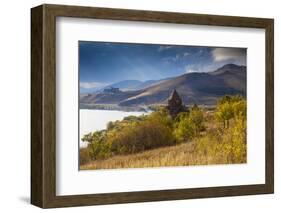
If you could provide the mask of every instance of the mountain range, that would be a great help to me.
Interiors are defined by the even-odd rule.
[[[167,79],[162,79],[160,80],[149,80],[145,81],[133,80],[126,80],[111,84],[103,88],[103,89],[108,88],[115,87],[113,88],[118,88],[123,91],[134,90],[140,90],[148,87],[158,83]]]
[[[154,80],[143,82],[136,80],[128,80],[116,83],[106,87],[110,89],[112,87],[119,88],[119,91],[110,92],[110,90],[106,90],[85,95],[86,94],[80,95],[80,106],[83,105],[83,106],[99,104],[99,105],[114,104],[123,107],[148,106],[154,104],[166,104],[168,98],[173,90],[176,89],[181,97],[184,104],[189,105],[193,104],[206,105],[215,105],[218,99],[219,98],[225,95],[235,95],[237,94],[246,96],[246,66],[240,66],[233,64],[228,64],[212,72],[198,72],[188,73],[171,78],[159,80]]]

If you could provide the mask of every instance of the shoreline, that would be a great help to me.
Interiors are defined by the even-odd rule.
[[[131,107],[121,106],[113,104],[88,104],[80,103],[79,108],[79,110],[84,110],[82,109],[91,110],[106,110],[115,111],[132,112],[148,112],[155,111],[155,108],[150,106],[133,106]]]
[[[151,112],[155,111],[159,108],[161,107],[165,107],[167,105],[160,105],[140,106],[121,106],[114,104],[90,104],[80,103],[79,108],[79,110],[105,110],[114,111],[133,112]],[[213,105],[197,105],[200,107],[207,110],[212,110],[216,107]],[[185,105],[185,107],[190,108],[194,105]]]

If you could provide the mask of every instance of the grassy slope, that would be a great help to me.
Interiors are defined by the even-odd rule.
[[[102,160],[94,160],[86,164],[80,166],[80,170],[105,169],[132,168],[158,167],[177,166],[202,165],[225,164],[233,164],[246,163],[246,155],[240,162],[238,159],[230,160],[225,158],[226,156],[222,149],[226,149],[219,146],[214,147],[216,153],[209,153],[196,150],[196,146],[198,143],[198,138],[190,142],[185,143],[172,146],[164,147],[146,151],[140,153],[128,155],[121,155],[112,157],[108,159]],[[210,139],[207,132],[212,132],[219,128],[220,123],[214,122],[214,118],[213,111],[208,111],[205,115],[205,120],[204,124],[207,129],[202,133],[200,138],[203,142],[207,140],[208,144],[210,143]],[[226,139],[224,140],[228,141],[231,135],[225,133]],[[217,141],[217,145],[221,145],[223,141]],[[230,126],[232,126],[233,122],[230,122]],[[214,152],[214,150],[209,150],[209,152]]]
[[[218,164],[222,162],[215,162],[214,159],[208,159],[208,158],[196,155],[194,151],[195,145],[194,141],[193,142],[185,143],[179,145],[155,149],[136,154],[124,156],[117,156],[104,160],[99,160],[93,161],[87,164],[80,166],[80,169],[85,170],[90,169],[105,169],[128,168],[137,168],[152,167],[175,166],[200,165],[214,164]]]

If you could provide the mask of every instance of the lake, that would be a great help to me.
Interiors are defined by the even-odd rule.
[[[80,147],[84,147],[88,144],[82,141],[81,142],[81,138],[86,134],[94,131],[106,129],[106,124],[110,121],[122,120],[123,118],[131,115],[138,116],[145,114],[148,114],[148,112],[127,112],[123,111],[105,110],[98,110],[80,109]]]

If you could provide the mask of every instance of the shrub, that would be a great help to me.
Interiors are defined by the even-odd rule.
[[[152,116],[136,125],[129,125],[123,128],[121,132],[115,132],[111,134],[108,137],[106,142],[110,148],[111,151],[114,155],[119,154],[129,154],[138,152],[159,147],[166,146],[174,144],[174,139],[172,134],[172,130],[165,124],[166,120],[163,120],[160,116],[156,115],[152,115]]]
[[[176,123],[174,126],[174,131],[175,139],[176,137],[178,143],[184,142],[194,138],[195,136],[199,135],[200,132],[203,128],[203,122],[204,118],[203,115],[203,111],[198,107],[193,107],[191,111],[189,113],[185,112],[179,114],[176,118]]]
[[[195,135],[195,126],[190,120],[188,117],[185,117],[181,119],[177,125],[177,126],[174,131],[174,134],[177,141],[179,143],[186,141],[193,138]]]
[[[81,140],[89,142],[88,148],[90,154],[93,159],[104,159],[114,155],[118,155],[129,154],[138,152],[159,147],[172,145],[176,142],[172,133],[172,127],[173,125],[172,120],[165,109],[160,110],[152,113],[148,116],[139,116],[141,117],[131,116],[126,117],[121,121],[109,122],[107,126],[107,130],[99,131],[85,135]]]
[[[111,121],[107,123],[107,130],[110,130],[114,128],[115,127],[114,122]]]
[[[194,106],[190,113],[189,117],[190,121],[195,127],[195,135],[199,135],[198,134],[203,128],[203,122],[204,118],[203,116],[203,112],[199,107],[195,107],[194,109]]]
[[[87,148],[92,159],[102,159],[110,156],[110,153],[109,153],[107,144],[105,144],[106,135],[106,131],[104,130],[100,131],[98,131],[91,133],[85,135],[82,139],[82,141],[85,141],[89,143]]]
[[[92,159],[90,153],[90,149],[86,148],[81,148],[79,151],[79,164],[82,165],[83,165],[91,161]]]
[[[244,100],[240,100],[240,101],[233,103],[233,112],[235,117],[239,117],[240,119],[245,120],[246,118],[247,109],[246,106],[246,101]]]
[[[200,159],[205,159],[205,164],[210,164],[219,163],[223,164],[230,163],[246,163],[246,123],[243,119],[239,118],[235,118],[234,123],[231,128],[222,130],[224,131],[217,130],[214,132],[208,132],[205,136],[196,139],[196,150],[197,154]]]
[[[223,127],[225,128],[229,128],[229,123],[230,119],[231,119],[238,116],[242,116],[242,118],[246,119],[246,101],[240,96],[225,96],[219,100],[218,103],[215,114],[217,120],[223,123]]]
[[[236,117],[234,123],[233,128],[232,128],[230,133],[232,137],[231,154],[232,161],[234,161],[238,163],[241,163],[245,161],[246,159],[246,122],[244,118],[245,117],[239,116],[241,117]]]

